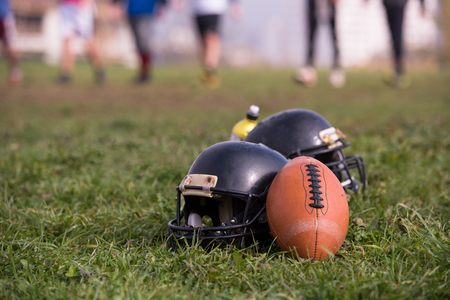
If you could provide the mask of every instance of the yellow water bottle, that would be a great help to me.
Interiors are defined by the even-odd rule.
[[[235,124],[232,130],[230,141],[242,141],[248,134],[257,124],[257,120],[259,116],[259,107],[255,105],[251,105],[247,113],[246,118],[242,120]]]

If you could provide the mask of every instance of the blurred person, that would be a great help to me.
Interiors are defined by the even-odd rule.
[[[58,80],[62,85],[71,81],[75,62],[74,54],[71,48],[71,42],[77,37],[84,39],[86,49],[95,73],[95,81],[99,84],[103,84],[105,80],[104,66],[97,47],[94,36],[94,18],[96,10],[95,0],[59,0],[60,30],[63,41],[62,58],[60,68],[60,72]]]
[[[14,27],[14,19],[12,11],[10,5],[9,0],[0,0],[0,41],[2,44],[3,52],[5,53],[8,65],[9,71],[9,75],[8,80],[10,84],[14,85],[20,83],[22,79],[22,73],[19,67],[19,62],[16,54],[13,49],[11,45],[11,32]]]
[[[201,44],[201,60],[203,68],[201,78],[206,85],[211,88],[217,88],[221,83],[220,77],[218,76],[217,71],[220,62],[221,52],[221,37],[220,28],[223,15],[225,14],[228,8],[228,2],[230,2],[231,16],[235,19],[239,19],[242,15],[242,9],[239,0],[190,0],[195,21]],[[174,2],[181,6],[184,1],[179,0]]]
[[[315,44],[317,30],[317,26],[320,21],[325,19],[330,24],[333,52],[333,63],[332,70],[329,77],[329,81],[334,87],[339,88],[345,84],[345,73],[342,68],[340,62],[340,54],[339,50],[336,26],[336,7],[339,0],[307,0],[307,14],[308,28],[307,51],[306,64],[298,70],[294,77],[296,81],[310,87],[314,86],[317,81],[317,73],[314,67],[314,59],[316,47]]]
[[[162,14],[163,9],[166,4],[167,0],[111,0],[115,4],[121,4],[125,5],[129,23],[135,42],[140,62],[139,74],[136,80],[137,83],[142,84],[150,82],[151,78],[152,60],[151,33],[154,21],[154,17]]]
[[[385,79],[388,83],[396,87],[405,88],[410,84],[410,79],[404,75],[404,60],[403,37],[403,29],[404,11],[408,0],[383,0],[383,4],[385,8],[391,39],[393,51],[394,65],[394,74],[390,77]],[[423,17],[425,14],[425,7],[424,0],[420,0],[421,6],[421,13]]]

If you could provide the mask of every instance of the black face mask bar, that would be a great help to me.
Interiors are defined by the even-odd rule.
[[[355,192],[364,192],[367,184],[365,165],[363,158],[359,155],[357,155],[346,157],[343,152],[343,148],[350,146],[350,142],[345,142],[341,137],[339,140],[340,145],[331,149],[327,146],[320,146],[306,150],[298,149],[286,156],[289,160],[299,156],[308,156],[315,157],[335,151],[339,157],[338,161],[324,162],[325,165],[332,170],[332,172],[336,174],[338,178],[344,178],[342,184],[343,188],[352,190]],[[358,170],[361,185],[361,188],[350,172],[350,170],[355,168]]]
[[[363,158],[359,155],[355,155],[347,157],[345,157],[341,150],[337,152],[341,160],[339,161],[328,162],[324,164],[337,176],[340,180],[343,177],[342,185],[344,189],[349,189],[355,192],[364,192],[367,185],[367,181],[365,165]],[[351,175],[350,170],[352,169],[357,169],[360,180],[362,186],[360,187],[357,180]]]
[[[195,227],[188,225],[181,225],[180,220],[184,217],[185,211],[181,209],[181,190],[177,186],[177,217],[168,223],[172,249],[176,249],[174,239],[179,240],[183,239],[192,240],[203,240],[210,241],[218,239],[240,239],[237,246],[241,248],[243,244],[243,238],[252,235],[266,232],[268,228],[260,229],[251,228],[254,224],[258,222],[258,218],[265,212],[265,200],[268,189],[260,195],[238,192],[240,191],[224,191],[213,187],[207,189],[217,195],[222,195],[231,196],[246,201],[246,204],[244,212],[221,224],[221,226],[207,227]],[[197,190],[204,190],[203,186],[185,186],[184,189]],[[256,212],[253,217],[249,219],[249,212]],[[242,215],[242,223],[239,225],[237,219],[241,219],[239,215]],[[258,208],[258,203],[260,204]]]

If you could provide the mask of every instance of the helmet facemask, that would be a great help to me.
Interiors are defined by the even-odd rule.
[[[268,225],[265,216],[265,199],[267,194],[267,190],[261,195],[231,191],[224,191],[211,187],[188,185],[182,185],[186,181],[186,177],[177,189],[177,218],[169,222],[170,232],[175,239],[185,239],[192,242],[193,241],[202,240],[203,245],[210,244],[212,240],[227,240],[228,243],[235,244],[240,248],[244,247],[253,241],[252,235],[268,236]],[[182,201],[182,197],[184,200],[184,206],[181,211]],[[246,242],[245,237],[249,237]]]
[[[346,157],[342,149],[338,150],[313,156],[315,158],[324,163],[337,177],[341,182],[342,187],[347,190],[351,190],[355,192],[364,192],[366,185],[366,175],[365,166],[363,158],[359,155],[355,155]],[[354,178],[359,178],[361,182],[359,182]]]
[[[270,238],[270,232],[265,213],[265,204],[268,188],[279,170],[287,163],[287,159],[280,153],[265,146],[247,142],[240,142],[226,141],[211,146],[204,150],[195,160],[185,177],[177,188],[177,217],[168,223],[172,242],[184,240],[191,244],[199,242],[203,245],[208,245],[214,240],[218,242],[223,241],[241,248],[251,245],[256,241],[263,241]]]
[[[309,156],[317,159],[322,162],[331,169],[341,182],[344,189],[356,192],[364,192],[366,184],[366,174],[364,160],[360,155],[357,155],[346,157],[343,151],[344,148],[350,146],[350,142],[345,142],[345,136],[338,128],[331,127],[319,132],[321,144],[316,147],[307,149],[298,149],[287,156],[290,159],[300,156]],[[355,178],[361,178],[359,183]]]

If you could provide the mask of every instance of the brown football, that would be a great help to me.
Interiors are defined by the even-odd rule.
[[[345,240],[348,229],[349,215],[348,204],[345,192],[339,180],[328,167],[319,161],[310,157],[302,156],[291,160],[279,172],[274,179],[268,193],[267,200],[267,217],[271,232],[276,239],[278,246],[292,257],[297,259],[297,256],[319,260],[325,259],[330,253],[335,254]]]

